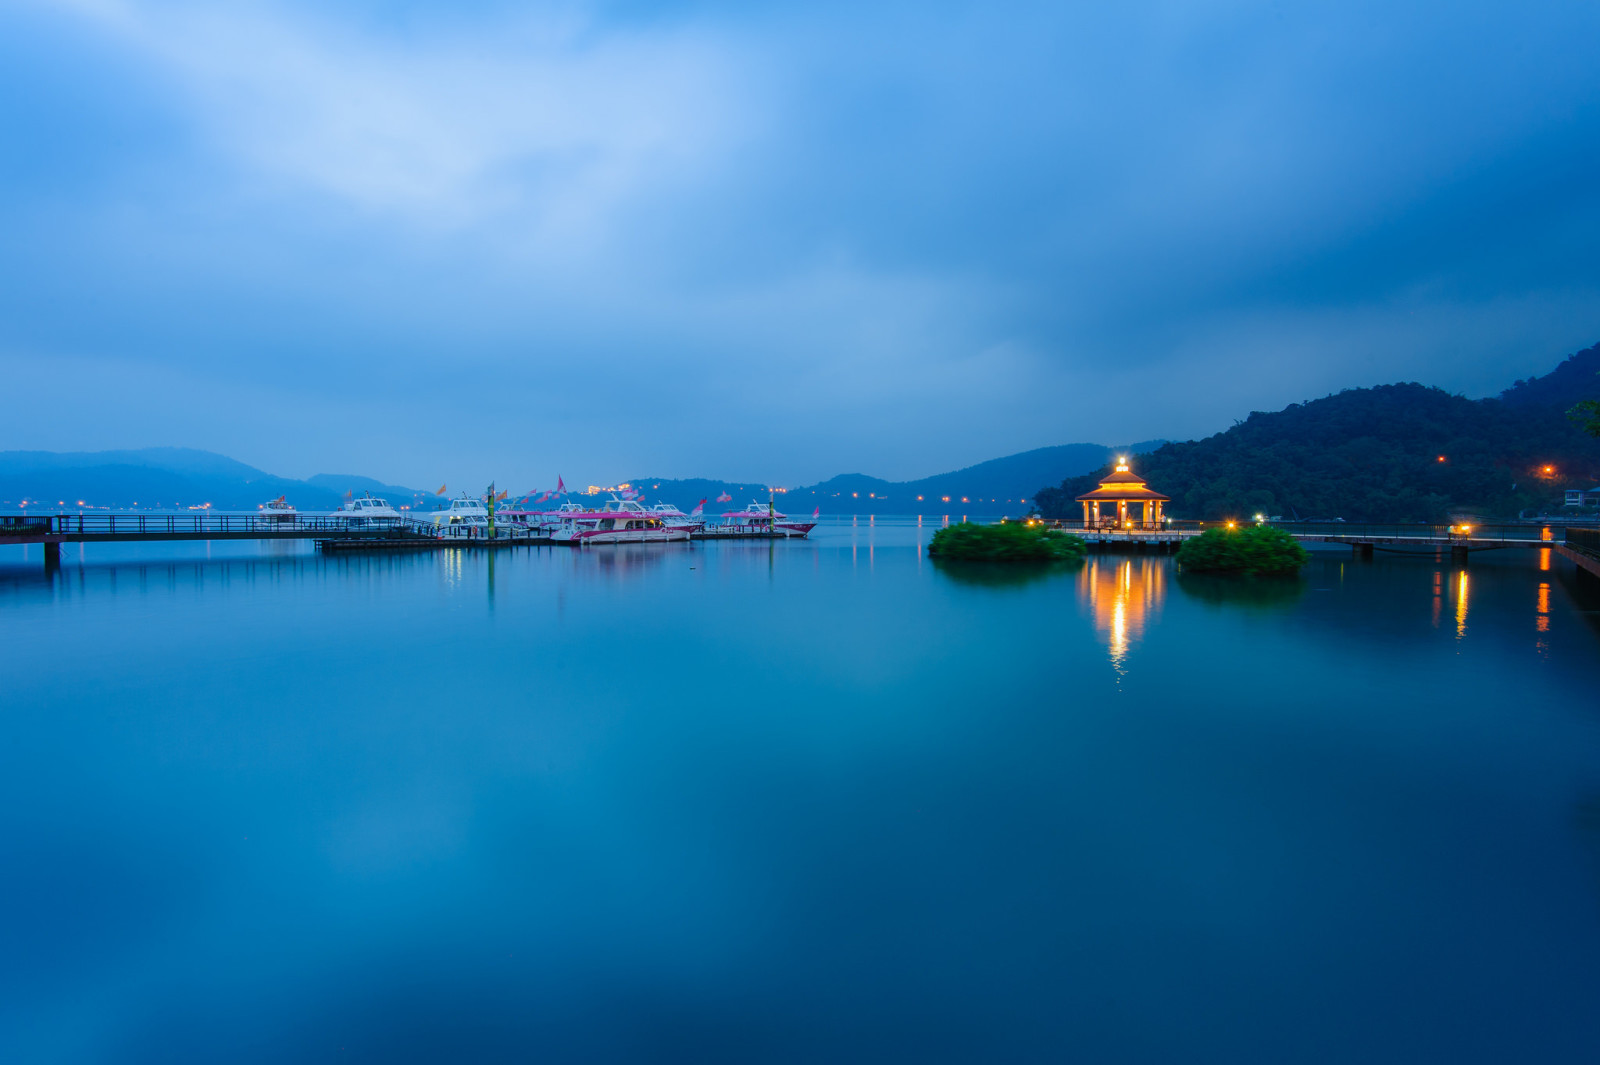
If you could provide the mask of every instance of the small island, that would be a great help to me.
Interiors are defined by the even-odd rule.
[[[965,521],[939,529],[933,536],[928,549],[929,557],[978,561],[1077,561],[1086,557],[1087,547],[1083,539],[1032,520],[985,525]]]
[[[1244,528],[1212,528],[1184,542],[1175,558],[1182,569],[1189,572],[1233,573],[1251,576],[1281,576],[1297,574],[1309,557],[1305,549],[1287,532],[1270,526],[1258,525]]]

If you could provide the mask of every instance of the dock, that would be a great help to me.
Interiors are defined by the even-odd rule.
[[[59,568],[62,543],[127,543],[181,541],[278,540],[312,540],[325,554],[352,551],[406,551],[451,549],[491,549],[549,545],[549,538],[515,525],[497,526],[495,537],[461,535],[463,531],[412,518],[379,520],[343,515],[291,517],[264,514],[60,513],[0,515],[0,544],[42,544],[46,570]]]

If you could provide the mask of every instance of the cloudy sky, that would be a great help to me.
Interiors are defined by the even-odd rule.
[[[195,446],[289,475],[353,471],[418,485],[704,475],[799,484],[848,470],[910,478],[1045,444],[1208,435],[1249,413],[1359,385],[1413,379],[1483,396],[1600,338],[1600,4],[1586,3],[895,3],[391,3],[0,0],[0,375],[7,397],[0,449]]]

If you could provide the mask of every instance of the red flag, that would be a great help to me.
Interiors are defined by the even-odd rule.
[[[812,515],[813,519],[817,519],[820,515],[820,505],[814,511]]]
[[[556,490],[557,494],[565,494],[566,490],[564,485],[564,481],[558,474],[558,485]]]

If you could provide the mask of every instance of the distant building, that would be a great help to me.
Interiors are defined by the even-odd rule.
[[[1570,489],[1565,492],[1565,505],[1569,507],[1600,506],[1600,485],[1586,489]]]

